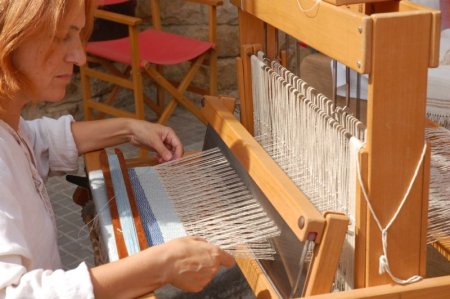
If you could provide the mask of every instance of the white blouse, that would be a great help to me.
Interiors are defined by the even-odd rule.
[[[15,131],[4,122],[0,120],[0,298],[94,298],[93,289],[86,263],[81,263],[76,269],[68,271],[61,270],[61,262],[58,250],[55,220],[52,209],[45,186],[48,176],[53,174],[71,172],[77,169],[78,152],[72,135],[71,124],[74,119],[70,116],[65,116],[58,119],[43,118],[31,121],[20,120],[19,131]]]

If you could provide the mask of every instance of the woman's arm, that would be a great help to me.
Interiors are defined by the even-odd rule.
[[[97,267],[91,269],[91,278],[94,289],[95,298],[133,298],[147,294],[164,285],[169,284],[189,292],[197,292],[201,290],[209,283],[221,266],[229,267],[234,264],[234,259],[229,255],[215,246],[210,244],[198,237],[186,237],[171,241],[162,245],[151,247],[137,254],[124,259]]]
[[[92,283],[94,288],[95,298],[134,298],[148,293],[166,284],[170,284],[186,291],[196,292],[202,290],[222,266],[229,267],[234,263],[234,259],[224,251],[200,238],[196,237],[186,237],[171,241],[162,245],[151,247],[137,254],[114,262],[90,269]],[[79,154],[127,142],[155,150],[163,160],[170,160],[180,157],[183,151],[181,143],[172,129],[161,125],[139,120],[119,118],[105,120],[76,122],[72,123],[72,132]]]
[[[129,142],[135,145],[155,150],[164,161],[179,158],[183,152],[183,148],[179,139],[171,128],[141,120],[122,118],[115,118],[102,120],[72,122],[72,131],[77,148],[80,155],[90,151],[92,151]]]

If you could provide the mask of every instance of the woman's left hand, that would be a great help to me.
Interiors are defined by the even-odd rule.
[[[182,157],[183,152],[183,147],[178,137],[172,129],[163,125],[139,120],[137,120],[131,123],[131,131],[132,133],[130,141],[134,145],[152,149],[157,152],[157,158],[159,162],[168,161]]]
[[[158,162],[162,162],[176,159],[182,156],[183,152],[183,147],[178,137],[172,129],[163,125],[149,122],[144,120],[139,120],[128,118],[111,118],[99,120],[72,122],[72,131],[79,155],[89,152],[129,142],[137,146],[143,147],[150,150],[154,150],[157,154]]]

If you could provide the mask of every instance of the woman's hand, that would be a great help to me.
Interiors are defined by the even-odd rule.
[[[167,266],[161,269],[164,273],[165,281],[180,289],[191,292],[199,292],[211,281],[221,266],[229,267],[234,264],[234,258],[222,250],[218,247],[207,242],[203,239],[198,237],[186,237],[171,241],[163,245],[167,256]]]
[[[92,282],[96,299],[108,298],[135,298],[146,294],[167,284],[171,284],[176,287],[189,292],[199,292],[211,281],[221,266],[229,267],[234,264],[234,259],[230,255],[199,237],[184,237],[156,246],[150,247],[136,254],[123,259],[96,267],[90,269]]]
[[[129,142],[137,146],[141,146],[151,150],[156,151],[159,162],[167,161],[181,157],[183,153],[183,147],[178,137],[171,128],[158,124],[151,123],[147,121],[127,118],[113,118],[108,119],[89,121],[78,121],[72,123],[72,131],[77,148],[80,155],[88,152]]]
[[[158,124],[152,123],[145,121],[135,120],[130,124],[131,132],[130,142],[135,145],[152,149],[157,152],[157,158],[159,162],[169,161],[181,157],[183,153],[183,147],[179,139],[175,133],[171,128]]]

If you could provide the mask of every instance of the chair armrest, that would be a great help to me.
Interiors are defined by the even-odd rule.
[[[95,18],[97,18],[112,21],[118,23],[124,24],[130,26],[135,26],[141,23],[142,23],[142,19],[135,17],[117,13],[112,12],[100,9],[97,9],[94,14]]]
[[[218,6],[223,5],[223,0],[185,0],[185,1],[209,5],[212,6]]]

